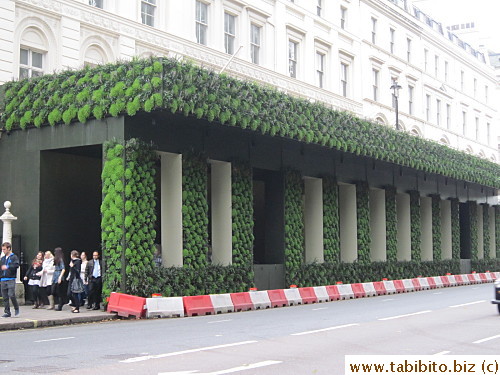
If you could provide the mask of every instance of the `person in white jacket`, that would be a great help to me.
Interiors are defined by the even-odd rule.
[[[46,251],[44,257],[42,265],[42,270],[40,273],[41,278],[40,281],[40,295],[42,304],[49,305],[48,309],[54,309],[54,298],[51,294],[51,288],[54,270],[55,269],[54,262],[54,257],[51,251]]]

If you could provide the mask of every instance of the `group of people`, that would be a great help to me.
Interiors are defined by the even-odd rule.
[[[67,269],[62,248],[58,247],[53,251],[39,252],[32,261],[24,278],[30,289],[34,309],[46,308],[50,310],[61,311],[64,304],[69,297],[72,313],[79,313],[80,307],[87,303],[87,309],[99,310],[101,301],[103,268],[98,252],[94,250],[92,259],[88,260],[85,252],[80,253],[76,250],[71,251],[71,260]],[[19,261],[16,255],[12,253],[11,244],[6,242],[2,246],[3,256],[0,261],[0,278],[1,290],[4,303],[4,317],[11,317],[11,312],[9,299],[13,303],[15,316],[19,315],[19,306],[15,296],[15,280]]]

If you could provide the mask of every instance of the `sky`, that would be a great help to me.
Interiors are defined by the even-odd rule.
[[[475,22],[476,27],[483,38],[481,38],[488,49],[495,52],[500,52],[500,0],[413,0],[414,5],[428,15],[445,26],[462,23],[471,22]],[[472,45],[476,48],[480,47]]]

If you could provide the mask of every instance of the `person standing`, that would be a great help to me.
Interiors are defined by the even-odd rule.
[[[85,303],[85,299],[88,299],[89,289],[88,284],[88,280],[86,280],[85,274],[88,261],[85,251],[81,251],[80,258],[82,262],[80,276],[83,282],[84,292],[80,294],[80,306],[83,306]]]
[[[19,306],[15,294],[15,289],[17,270],[19,266],[19,261],[17,256],[12,252],[11,243],[5,241],[2,245],[2,250],[3,256],[0,261],[0,288],[4,303],[4,314],[1,316],[5,318],[11,317],[11,313],[9,299],[11,300],[14,307],[15,316],[19,316]]]
[[[40,283],[40,292],[42,304],[49,305],[48,309],[53,311],[54,307],[54,298],[51,292],[52,285],[53,275],[55,269],[54,264],[54,257],[51,251],[46,251],[42,265],[42,269]]]
[[[76,291],[73,287],[73,281],[76,279],[81,279],[80,272],[81,274],[81,266],[82,262],[80,258],[77,250],[71,250],[71,261],[69,265],[70,266],[69,273],[69,281],[70,297],[73,305],[72,310],[73,313],[79,313],[80,301],[80,295],[83,291],[83,279],[80,285],[81,289]]]
[[[62,248],[58,247],[54,251],[54,271],[52,281],[52,294],[57,305],[57,307],[55,307],[55,311],[62,311],[62,307],[64,303],[65,293],[63,286],[63,277],[65,273],[65,266],[63,258],[63,252]]]
[[[85,275],[85,279],[88,281],[89,287],[89,293],[87,309],[99,310],[100,306],[102,290],[102,263],[99,257],[99,252],[94,251],[92,260],[88,261]]]
[[[33,261],[24,278],[25,281],[28,281],[28,285],[31,291],[33,304],[33,308],[36,309],[41,305],[43,305],[40,298],[39,290],[42,268],[43,252],[38,252],[36,257]]]

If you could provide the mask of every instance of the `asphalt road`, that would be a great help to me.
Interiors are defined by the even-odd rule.
[[[345,354],[369,355],[498,355],[500,342],[500,317],[495,306],[490,303],[493,292],[493,284],[483,284],[326,303],[202,317],[113,322],[0,333],[0,374],[154,374],[175,375],[196,374],[200,375],[239,374],[343,374]]]

